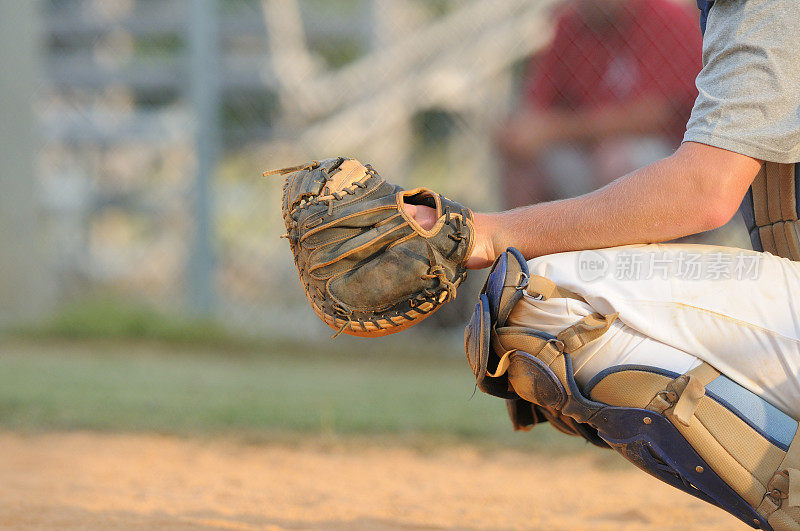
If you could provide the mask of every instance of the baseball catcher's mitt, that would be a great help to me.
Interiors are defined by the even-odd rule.
[[[401,331],[421,321],[456,296],[456,289],[466,276],[465,262],[471,253],[474,241],[473,215],[470,210],[428,189],[420,188],[406,191],[385,181],[372,167],[354,160],[340,157],[264,173],[285,175],[282,209],[288,238],[306,295],[317,315],[338,333],[367,337],[377,337]],[[404,211],[403,203],[429,206],[436,209],[438,221],[427,231]]]

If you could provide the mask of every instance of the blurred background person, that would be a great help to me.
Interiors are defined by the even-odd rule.
[[[701,66],[701,39],[694,13],[690,14],[688,5],[667,0],[575,0],[565,6],[557,20],[554,38],[546,49],[530,61],[516,108],[496,135],[506,204],[511,207],[583,194],[641,166],[667,155],[679,145],[697,91],[693,82]]]

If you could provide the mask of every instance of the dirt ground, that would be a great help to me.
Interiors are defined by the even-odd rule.
[[[327,445],[279,443],[256,445],[224,440],[200,441],[152,435],[111,435],[88,433],[31,434],[0,433],[0,527],[51,528],[139,527],[237,529],[349,529],[362,530],[425,529],[747,529],[725,513],[662,484],[611,456],[592,451],[560,457],[506,450],[498,452],[466,446],[422,450],[378,443]]]

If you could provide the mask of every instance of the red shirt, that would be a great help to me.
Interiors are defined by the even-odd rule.
[[[680,119],[675,121],[681,130],[675,133],[681,135],[697,93],[694,80],[701,67],[702,40],[696,18],[691,16],[687,8],[667,0],[630,0],[612,24],[599,28],[592,28],[577,9],[571,9],[558,19],[556,33],[553,41],[545,52],[534,74],[526,83],[525,96],[529,104],[541,108],[557,107],[575,110],[598,108],[608,104],[621,104],[645,96],[662,96],[673,103]]]

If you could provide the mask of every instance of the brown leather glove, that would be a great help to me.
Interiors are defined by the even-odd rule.
[[[465,262],[471,253],[474,242],[473,214],[470,210],[430,190],[422,188],[406,191],[385,181],[371,166],[362,164],[356,160],[339,157],[264,173],[286,175],[282,208],[289,241],[306,295],[317,315],[337,332],[364,337],[377,337],[401,331],[421,321],[456,296],[456,289],[466,276]],[[430,230],[423,229],[404,209],[403,203],[426,205],[436,210],[437,220]]]

